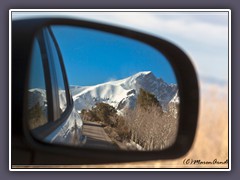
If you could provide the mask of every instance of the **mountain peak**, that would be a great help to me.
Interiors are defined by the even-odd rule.
[[[141,80],[146,79],[150,79],[148,78],[153,79],[155,79],[156,78],[152,72],[150,71],[143,71],[139,72],[129,77],[132,79],[140,80],[141,78]]]
[[[142,71],[135,74],[124,79],[117,80],[91,86],[83,87],[72,88],[71,90],[75,104],[76,110],[88,109],[92,108],[96,103],[101,102],[107,103],[117,108],[134,107],[136,102],[137,96],[140,89],[143,89],[154,95],[157,98],[163,109],[167,109],[167,105],[174,96],[177,90],[177,87],[168,85],[167,83],[162,80],[158,78],[150,71]]]
[[[141,71],[143,72],[139,72],[134,75],[135,76],[148,75],[153,73],[150,71]]]

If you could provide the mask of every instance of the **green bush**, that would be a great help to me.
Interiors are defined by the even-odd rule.
[[[108,104],[104,103],[97,103],[95,107],[92,110],[98,117],[102,122],[108,121],[109,117],[115,115],[117,112],[114,107]]]
[[[90,110],[83,109],[80,114],[81,118],[85,121],[99,122],[100,120],[94,112]]]
[[[141,88],[139,93],[137,97],[137,107],[141,106],[139,107],[146,109],[144,110],[149,110],[150,107],[154,106],[158,106],[158,107],[160,106],[159,102],[156,97],[152,94],[146,91]]]
[[[104,103],[97,103],[95,107],[94,107],[90,110],[83,109],[80,114],[82,119],[86,121],[92,121],[99,122],[99,121],[107,125],[114,126],[115,122],[114,123],[114,118],[111,118],[117,115],[116,114],[117,112],[114,107],[108,104]]]

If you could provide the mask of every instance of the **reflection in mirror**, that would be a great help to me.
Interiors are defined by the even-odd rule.
[[[33,130],[38,128],[42,126],[48,122],[48,117],[47,98],[46,89],[44,75],[44,70],[42,62],[42,58],[39,43],[37,39],[34,40],[34,41],[31,59],[30,72],[29,86],[28,95],[28,124],[30,129]]]
[[[175,141],[178,129],[179,105],[180,101],[176,79],[173,69],[164,55],[152,47],[139,41],[117,35],[91,29],[67,26],[53,26],[48,28],[55,37],[61,52],[65,66],[68,79],[70,85],[69,89],[74,102],[74,107],[71,111],[70,115],[64,119],[60,118],[60,123],[46,133],[40,140],[55,143],[78,146],[85,148],[105,149],[116,150],[137,150],[144,151],[161,150],[171,146]],[[34,73],[30,76],[41,76],[38,74]],[[40,69],[36,67],[32,67],[36,71]],[[61,73],[57,73],[57,76],[62,77]],[[37,134],[35,137],[40,138]]]

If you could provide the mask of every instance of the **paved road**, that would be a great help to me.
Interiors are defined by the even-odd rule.
[[[93,122],[85,122],[83,126],[83,134],[88,137],[87,138],[86,145],[85,143],[84,147],[91,148],[104,149],[115,150],[119,149],[117,145],[113,144],[113,143],[106,133],[105,132],[103,128],[100,124]]]

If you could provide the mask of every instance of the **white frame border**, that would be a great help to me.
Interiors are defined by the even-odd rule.
[[[231,171],[231,112],[231,56],[231,9],[10,9],[9,12],[9,170],[12,171]],[[136,168],[130,169],[121,168],[117,169],[97,168],[85,169],[73,169],[69,168],[63,169],[35,169],[21,168],[17,169],[12,167],[11,160],[11,122],[12,117],[11,114],[11,104],[12,100],[11,96],[12,92],[11,82],[12,76],[11,68],[12,54],[11,50],[12,44],[11,30],[12,30],[11,26],[12,20],[12,12],[31,12],[29,11],[36,12],[77,12],[75,11],[83,12],[87,12],[91,11],[96,12],[125,12],[125,11],[132,12],[171,12],[169,11],[176,12],[214,12],[228,12],[228,20],[229,24],[228,29],[228,67],[228,126],[229,124],[228,135],[229,139],[228,140],[229,148],[228,146],[229,160],[229,164],[228,162],[229,168],[227,169],[215,169],[207,168],[209,169],[202,168],[204,169],[192,168],[193,169],[186,168],[176,169],[172,168],[164,169],[166,168],[160,169],[151,169],[153,168],[140,169]]]

